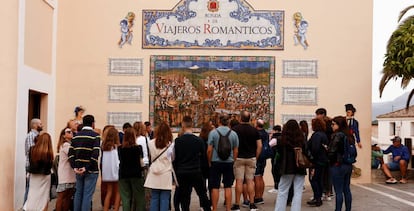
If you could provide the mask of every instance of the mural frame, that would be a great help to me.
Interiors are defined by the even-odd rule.
[[[193,116],[194,122],[194,131],[199,133],[202,123],[208,120],[213,120],[220,113],[228,113],[236,116],[240,111],[245,109],[252,111],[252,119],[256,119],[260,118],[265,120],[267,128],[271,128],[274,123],[275,109],[275,58],[270,56],[183,56],[161,55],[152,55],[150,58],[150,87],[149,120],[155,127],[159,121],[168,121],[174,133],[180,130],[179,123],[186,112]],[[183,87],[191,91],[170,91],[173,93],[193,93],[186,96],[182,94],[169,96],[168,90],[175,89],[170,87]],[[191,111],[179,110],[184,103]],[[249,101],[240,97],[241,96],[249,96]],[[251,79],[253,75],[257,75],[255,79]],[[184,85],[180,85],[180,81],[184,81]],[[224,66],[227,68],[218,68],[218,66]],[[171,82],[176,84],[174,86],[170,86]],[[158,88],[162,85],[165,88]],[[217,95],[220,100],[217,100]],[[171,117],[175,115],[178,117]]]

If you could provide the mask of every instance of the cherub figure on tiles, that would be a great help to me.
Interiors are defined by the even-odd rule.
[[[302,15],[300,12],[296,12],[293,16],[295,28],[294,35],[294,44],[297,45],[300,43],[304,48],[306,50],[309,45],[306,38],[306,34],[308,25],[308,22],[304,20]]]
[[[127,16],[122,20],[120,21],[121,31],[121,37],[118,43],[119,47],[122,48],[122,46],[126,43],[131,44],[133,36],[132,31],[133,33],[132,28],[134,24],[135,14],[136,13],[130,12],[128,12]]]

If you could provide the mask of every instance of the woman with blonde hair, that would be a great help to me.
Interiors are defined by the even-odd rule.
[[[58,181],[59,182],[56,191],[58,196],[56,202],[56,211],[66,211],[71,207],[71,203],[73,203],[72,198],[75,192],[75,183],[76,181],[75,174],[70,164],[68,157],[68,153],[73,135],[73,131],[68,126],[61,131],[59,138],[59,141],[57,147],[57,153],[59,153],[58,176],[59,176]]]
[[[51,139],[50,135],[47,133],[43,133],[38,136],[35,140],[35,145],[29,149],[29,168],[28,172],[30,173],[30,186],[26,203],[24,205],[23,209],[27,211],[32,211],[47,210],[47,207],[50,196],[51,174],[51,170],[53,162],[53,151]]]
[[[151,188],[151,202],[150,211],[164,211],[169,209],[169,201],[171,193],[172,187],[172,167],[171,158],[166,151],[167,151],[170,146],[173,139],[172,133],[170,128],[166,122],[161,122],[155,131],[155,138],[148,143],[149,147],[150,154],[152,159],[147,178],[145,182],[145,187]]]

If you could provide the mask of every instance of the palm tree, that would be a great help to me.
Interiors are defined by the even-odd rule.
[[[379,85],[380,96],[381,98],[384,88],[391,79],[402,78],[401,87],[406,88],[409,83],[414,77],[414,16],[410,16],[402,21],[398,27],[393,33],[388,42],[387,47],[387,51],[385,55],[385,60],[383,66],[383,75]],[[406,8],[401,12],[399,17],[398,22],[400,22],[402,18],[410,9],[414,8],[414,5]],[[414,88],[410,93],[407,100],[406,105],[406,110],[409,107],[410,101],[414,94]]]

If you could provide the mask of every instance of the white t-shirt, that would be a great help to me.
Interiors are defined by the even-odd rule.
[[[142,136],[137,137],[136,142],[136,144],[142,146],[143,154],[143,159],[144,165],[148,165],[149,163],[147,146],[146,141],[146,137],[141,135]],[[148,140],[149,142],[149,139]]]
[[[103,151],[102,154],[102,181],[107,182],[114,181],[118,181],[119,175],[119,163],[120,163],[117,150],[116,148],[110,151]]]

